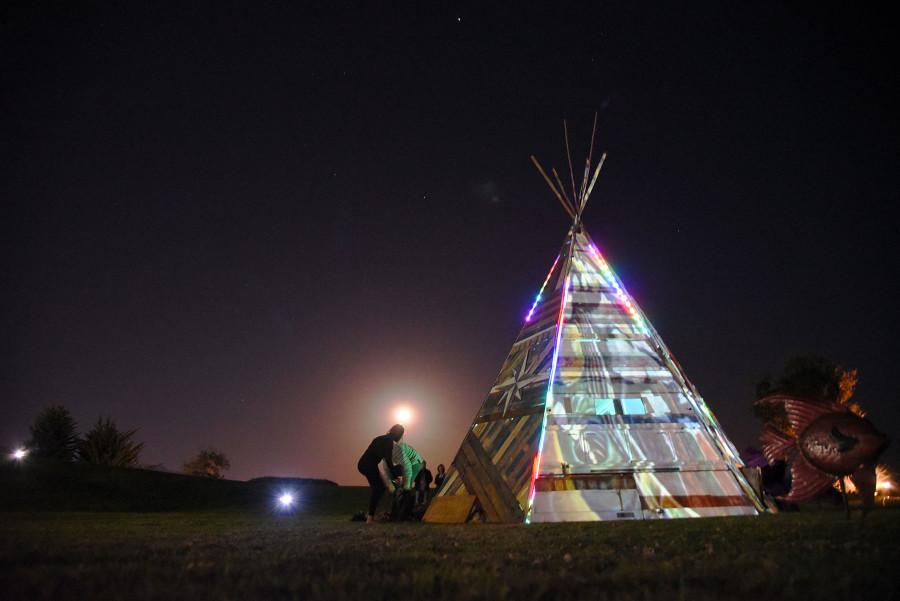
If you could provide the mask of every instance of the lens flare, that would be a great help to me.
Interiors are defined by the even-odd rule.
[[[279,505],[283,508],[289,508],[293,506],[295,502],[294,494],[287,492],[281,494],[278,498]]]
[[[11,456],[14,460],[18,461],[22,461],[28,454],[28,450],[24,448],[18,448],[13,452]]]

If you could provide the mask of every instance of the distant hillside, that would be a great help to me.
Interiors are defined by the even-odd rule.
[[[325,479],[296,478],[292,477],[257,477],[246,482],[253,484],[260,484],[288,486],[322,485],[329,486],[339,486],[335,482]]]
[[[297,493],[301,508],[320,513],[350,514],[365,507],[365,489],[358,487],[340,487],[330,480],[264,477],[248,481],[218,480],[142,469],[110,468],[86,464],[31,460],[20,465],[5,463],[0,466],[0,510],[77,511],[164,511],[211,510],[273,510],[277,496],[287,490]]]

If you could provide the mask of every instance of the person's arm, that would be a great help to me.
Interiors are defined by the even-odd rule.
[[[390,468],[383,460],[378,462],[378,469],[379,475],[387,490],[392,492],[395,487],[393,482],[391,478],[393,477],[390,471]]]
[[[396,458],[396,449],[397,445],[391,440],[386,437],[382,440],[380,448],[381,458],[387,466],[393,478],[395,474]]]
[[[393,443],[391,450],[391,458],[389,464],[392,468],[391,470],[394,477],[399,478],[399,487],[403,488],[404,482],[404,477],[406,473],[404,455],[399,444]]]

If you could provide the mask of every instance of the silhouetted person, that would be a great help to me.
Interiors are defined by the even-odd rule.
[[[423,460],[421,468],[415,478],[416,504],[428,502],[428,491],[433,479],[432,473],[427,469],[426,462]]]
[[[395,451],[396,445],[402,438],[404,431],[403,425],[397,424],[392,426],[387,434],[374,438],[359,460],[358,465],[359,472],[366,477],[371,489],[369,508],[367,518],[367,522],[371,523],[374,519],[376,508],[386,489],[385,485],[381,478],[378,466],[384,460],[392,477],[402,479],[402,459],[399,452]]]
[[[437,468],[437,473],[434,478],[435,492],[439,491],[442,486],[447,478],[446,469],[443,464],[439,464]]]

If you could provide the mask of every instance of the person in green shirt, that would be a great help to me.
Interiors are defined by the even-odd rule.
[[[397,447],[401,455],[403,474],[403,483],[402,485],[405,490],[412,490],[417,475],[424,465],[425,462],[421,455],[412,447],[406,443],[400,442]]]

